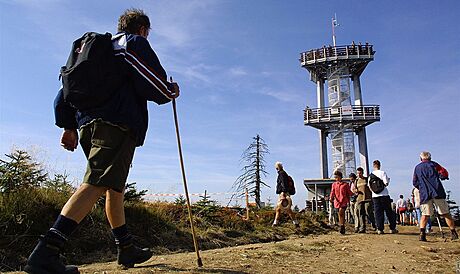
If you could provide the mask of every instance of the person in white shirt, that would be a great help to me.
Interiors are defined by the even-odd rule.
[[[400,199],[397,200],[396,205],[396,212],[399,214],[399,218],[400,224],[404,226],[406,223],[405,218],[405,214],[407,210],[407,203],[404,199],[404,195],[400,195]]]
[[[385,187],[382,191],[378,193],[372,192],[372,197],[374,208],[374,212],[378,234],[384,234],[384,213],[387,217],[389,222],[390,230],[391,234],[398,233],[398,231],[396,228],[396,217],[391,207],[391,202],[388,189],[387,188],[390,180],[387,175],[384,171],[380,170],[381,164],[379,160],[375,160],[373,163],[373,169],[372,173],[383,181]]]

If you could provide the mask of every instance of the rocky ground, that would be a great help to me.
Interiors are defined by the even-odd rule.
[[[346,235],[341,235],[335,231],[324,235],[312,236],[298,236],[294,235],[289,239],[284,241],[261,244],[255,244],[203,251],[201,255],[204,266],[200,268],[196,267],[196,256],[195,252],[155,256],[151,260],[132,269],[124,270],[119,268],[115,262],[107,263],[100,263],[80,266],[80,272],[85,273],[251,273],[460,273],[460,241],[450,241],[450,233],[446,233],[446,237],[442,238],[438,231],[428,236],[428,242],[418,242],[418,229],[414,227],[398,227],[400,234],[393,234],[377,235],[374,231],[367,234],[353,234],[349,228]]]

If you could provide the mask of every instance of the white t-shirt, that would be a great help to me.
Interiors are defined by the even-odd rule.
[[[389,184],[390,179],[384,171],[380,170],[375,170],[371,173],[378,177],[383,181],[386,186],[390,185]],[[389,193],[387,187],[385,187],[383,191],[377,194],[371,191],[372,193],[372,197],[374,198],[376,197],[389,196]]]
[[[400,198],[401,199],[398,199],[396,203],[396,207],[397,209],[402,208],[407,208],[407,203],[404,199]]]

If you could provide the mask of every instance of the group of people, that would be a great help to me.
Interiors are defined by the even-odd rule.
[[[59,89],[54,106],[56,125],[63,129],[61,144],[64,149],[74,152],[79,142],[87,159],[87,169],[81,185],[67,202],[51,228],[42,236],[27,260],[25,271],[31,273],[79,273],[78,267],[71,265],[65,265],[61,260],[60,253],[72,233],[102,195],[106,196],[106,213],[118,251],[117,263],[126,267],[130,267],[148,260],[154,254],[150,250],[136,245],[126,225],[124,210],[124,191],[127,178],[136,147],[142,146],[146,136],[148,121],[147,101],[153,101],[162,104],[175,100],[179,95],[179,87],[177,83],[167,80],[167,75],[147,39],[150,31],[150,22],[148,17],[142,10],[128,9],[118,19],[118,33],[111,37],[115,55],[122,57],[122,65],[124,69],[123,84],[113,91],[112,96],[98,105],[89,102],[92,107],[80,110],[66,100],[63,89]],[[351,174],[352,186],[342,181],[343,174],[337,170],[334,175],[336,182],[332,185],[331,200],[339,211],[340,232],[345,234],[344,213],[352,195],[357,195],[356,208],[357,231],[362,233],[366,231],[366,217],[372,222],[375,215],[375,226],[379,234],[384,234],[384,214],[388,216],[391,233],[397,233],[395,215],[392,210],[389,193],[386,188],[378,194],[370,190],[362,168],[358,168],[357,175]],[[422,163],[415,168],[413,185],[420,192],[420,240],[426,240],[425,229],[434,205],[441,216],[445,217],[452,232],[452,239],[458,238],[453,221],[449,214],[449,209],[445,200],[446,196],[437,172],[438,165],[431,160],[431,155],[427,152],[421,153]],[[299,224],[290,208],[292,203],[287,190],[289,178],[281,163],[277,163],[278,181],[277,193],[280,194],[274,224],[277,225],[280,211],[285,208],[297,228]],[[373,164],[375,174],[388,186],[389,179],[384,171],[380,170],[380,163],[377,159]],[[83,44],[77,53],[83,51]]]
[[[436,162],[432,161],[430,152],[423,151],[420,155],[421,162],[414,168],[412,200],[405,201],[402,194],[396,203],[392,203],[388,189],[390,180],[385,171],[381,170],[381,164],[379,160],[373,161],[373,169],[372,174],[380,179],[384,188],[378,191],[370,187],[370,180],[364,176],[362,167],[357,168],[357,175],[352,172],[349,176],[350,184],[344,181],[342,172],[338,171],[334,173],[335,181],[332,185],[329,201],[334,208],[330,213],[330,223],[333,218],[334,210],[338,210],[338,222],[340,226],[340,233],[345,235],[345,216],[346,210],[351,208],[355,225],[355,233],[366,233],[366,224],[369,222],[378,234],[384,234],[385,217],[389,224],[390,234],[398,233],[396,226],[398,221],[402,225],[417,223],[420,229],[419,241],[427,241],[426,234],[431,229],[430,216],[436,211],[440,216],[445,218],[451,232],[451,240],[458,240],[458,234],[446,200],[446,193],[440,180],[448,179],[448,172]],[[413,217],[412,212],[413,210],[417,218]]]
[[[373,228],[380,234],[384,234],[384,219],[386,213],[390,226],[390,233],[397,233],[395,216],[391,208],[391,202],[388,190],[386,187],[381,191],[377,193],[371,190],[368,183],[368,178],[364,176],[364,169],[360,166],[357,170],[357,175],[353,173],[349,174],[350,184],[344,181],[342,172],[338,171],[334,172],[334,177],[335,181],[332,185],[329,201],[338,212],[338,220],[340,227],[340,233],[345,235],[345,213],[352,203],[352,212],[355,223],[355,233],[366,233],[366,225],[369,220]],[[387,175],[384,171],[380,170],[381,164],[379,160],[373,162],[373,174],[382,180],[385,186],[389,185],[389,179]],[[352,197],[354,201],[351,203]]]
[[[396,202],[397,203],[392,204],[393,208],[397,215],[397,223],[403,226],[410,225],[408,226],[415,225],[419,225],[421,217],[420,202],[420,196],[419,191],[415,186],[412,190],[411,197],[404,200],[404,195],[401,194]],[[429,227],[431,227],[431,223],[429,220]],[[430,228],[426,229],[430,231]]]

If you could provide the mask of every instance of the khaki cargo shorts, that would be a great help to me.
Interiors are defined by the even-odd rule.
[[[87,183],[96,186],[107,187],[118,192],[123,192],[133,157],[136,145],[135,140],[131,135],[128,128],[111,124],[98,119],[80,128],[80,143],[88,162],[86,172],[84,176],[83,183]]]
[[[420,205],[421,213],[425,216],[429,216],[433,215],[433,204],[436,208],[436,212],[437,210],[438,214],[442,215],[450,213],[448,204],[447,203],[445,199],[431,199],[426,202]]]

